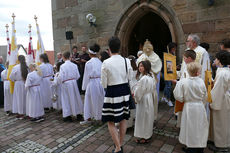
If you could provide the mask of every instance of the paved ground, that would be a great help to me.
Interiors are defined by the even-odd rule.
[[[108,132],[106,125],[100,126],[81,126],[76,120],[72,123],[66,123],[62,121],[61,115],[54,111],[46,114],[44,122],[40,123],[34,123],[28,120],[19,120],[14,117],[16,116],[6,116],[2,109],[0,109],[0,152],[12,152],[16,153],[20,152],[24,152],[28,153],[33,152],[40,152],[38,153],[51,152],[58,153],[62,152],[81,153],[101,153],[105,152],[111,153],[113,148],[113,143]],[[138,145],[134,142],[135,138],[133,136],[133,129],[128,129],[126,139],[125,137],[124,153],[129,153],[182,153],[181,149],[183,146],[178,141],[178,130],[175,126],[176,122],[173,113],[173,108],[169,108],[165,103],[160,103],[159,108],[159,116],[155,126],[154,131],[153,138],[149,144],[142,145]],[[212,153],[207,148],[204,153]]]

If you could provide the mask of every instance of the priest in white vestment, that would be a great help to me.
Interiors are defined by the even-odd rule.
[[[82,101],[77,84],[77,80],[81,77],[80,76],[77,65],[76,65],[69,60],[70,56],[70,52],[65,52],[63,55],[63,59],[65,62],[65,63],[61,65],[59,74],[58,79],[59,83],[63,84],[62,85],[61,96],[62,108],[64,121],[72,121],[71,115],[72,116],[74,116],[79,115],[83,113],[83,105]]]

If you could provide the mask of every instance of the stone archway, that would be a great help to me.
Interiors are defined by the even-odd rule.
[[[167,8],[167,4],[162,4],[159,2],[156,1],[152,2],[142,2],[144,3],[137,2],[135,3],[126,10],[123,14],[116,28],[115,35],[119,37],[121,39],[122,45],[121,50],[123,55],[127,56],[129,51],[128,45],[129,43],[130,36],[135,26],[140,19],[144,16],[150,12],[151,12],[158,15],[167,25],[171,35],[171,39],[172,41],[177,43],[179,47],[178,48],[180,49],[180,46],[184,44],[184,35],[181,24],[180,23],[176,16],[175,16],[173,11],[168,6]],[[180,50],[177,53],[177,55],[180,55]]]

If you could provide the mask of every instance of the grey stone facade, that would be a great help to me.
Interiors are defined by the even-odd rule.
[[[107,39],[113,35],[118,35],[122,41],[122,51],[126,56],[129,49],[127,48],[129,36],[134,26],[141,17],[148,12],[152,12],[160,16],[165,22],[169,28],[172,40],[179,45],[177,54],[179,58],[185,48],[185,41],[188,34],[192,33],[196,33],[201,37],[201,41],[208,42],[211,46],[210,52],[213,54],[217,51],[217,43],[223,39],[229,37],[230,33],[230,0],[216,0],[214,6],[208,6],[208,0],[130,0],[52,0],[53,31],[54,41],[54,49],[56,52],[69,50],[69,42],[65,38],[65,30],[72,30],[74,34],[73,44],[78,45],[76,46],[88,45],[93,42],[99,43],[103,48],[107,48]],[[97,17],[97,22],[96,20],[97,27],[90,27],[85,17],[89,13],[91,13]]]

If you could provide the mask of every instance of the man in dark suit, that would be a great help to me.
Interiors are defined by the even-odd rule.
[[[3,87],[4,89],[3,81],[1,79],[1,74],[0,76],[0,107],[3,107],[4,105],[4,90]],[[2,71],[6,69],[5,68],[3,64],[3,58],[4,57],[0,56],[0,75]]]

